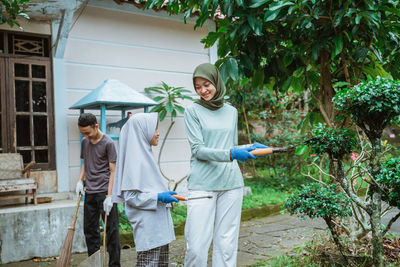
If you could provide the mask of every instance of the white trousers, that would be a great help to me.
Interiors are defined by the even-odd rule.
[[[212,267],[219,267],[227,266],[232,267],[236,266],[238,242],[243,194],[243,188],[237,189],[222,191],[189,191],[188,198],[193,197],[210,195],[214,198],[210,198],[191,200],[187,200],[187,218],[185,228],[186,248],[185,267],[207,267],[208,252],[212,240],[213,242]]]

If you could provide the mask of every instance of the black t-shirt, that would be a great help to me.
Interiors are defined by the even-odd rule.
[[[85,184],[87,193],[92,193],[107,192],[108,188],[110,173],[109,163],[113,163],[116,162],[117,154],[113,140],[107,135],[103,134],[103,136],[97,144],[93,144],[86,138],[82,139],[81,150],[81,158],[84,159],[85,176],[86,176]]]

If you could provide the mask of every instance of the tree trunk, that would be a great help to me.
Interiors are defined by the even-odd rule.
[[[321,103],[323,103],[326,114],[330,121],[332,121],[334,117],[334,106],[332,100],[332,99],[335,94],[335,92],[332,85],[332,79],[330,59],[330,53],[326,50],[321,50],[320,53],[320,61],[321,65],[320,76],[321,74],[320,81],[320,95],[322,99]]]
[[[383,267],[385,264],[383,245],[383,230],[381,224],[381,217],[382,201],[381,197],[382,193],[377,186],[373,185],[370,190],[371,190],[371,196],[372,198],[370,219],[372,235],[372,248],[373,266],[378,267]],[[371,179],[375,179],[380,169],[380,156],[381,151],[380,138],[370,139],[372,145],[372,149],[370,159],[370,171],[372,175]]]
[[[175,122],[171,116],[171,122],[169,126],[165,136],[161,145],[161,146],[158,157],[158,164],[160,172],[164,178],[168,181],[168,187],[170,190],[170,185],[171,179],[169,178],[163,173],[160,162],[161,162],[161,157],[165,143],[173,126]]]
[[[371,189],[372,193],[371,216],[372,244],[372,248],[373,266],[376,267],[381,267],[385,266],[384,254],[383,245],[383,230],[381,226],[381,203],[382,205],[381,195],[377,189]]]
[[[344,249],[334,228],[334,224],[333,224],[331,219],[326,217],[324,219],[327,224],[330,231],[333,239],[339,250],[346,264],[346,266],[352,266],[348,260],[349,259],[345,256]]]
[[[304,110],[305,114],[308,114],[309,110],[309,103],[308,105],[309,97],[309,90],[311,89],[307,88],[304,92],[303,98],[304,100]]]
[[[245,109],[244,102],[243,100],[241,106],[245,121],[246,126],[247,136],[249,144],[251,144],[253,143],[250,137],[250,133],[249,124],[247,117],[246,111]],[[256,169],[254,160],[251,161],[252,167],[252,176],[255,177],[256,175]]]

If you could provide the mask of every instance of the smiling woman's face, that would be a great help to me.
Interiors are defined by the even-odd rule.
[[[196,93],[203,99],[206,101],[210,101],[215,95],[216,93],[216,89],[214,85],[208,80],[200,77],[195,77],[194,80],[194,85]]]

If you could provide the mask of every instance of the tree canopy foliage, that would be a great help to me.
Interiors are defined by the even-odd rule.
[[[252,85],[247,89],[252,90],[262,87],[270,90],[299,91],[309,89],[326,122],[330,127],[335,127],[336,114],[333,107],[332,100],[337,87],[356,85],[361,79],[382,77],[399,79],[400,52],[400,12],[398,0],[337,0],[237,0],[233,1],[211,0],[169,0],[166,8],[171,12],[184,14],[185,20],[195,12],[199,12],[196,22],[196,27],[203,25],[208,18],[213,18],[218,15],[216,32],[210,32],[203,42],[207,48],[218,42],[218,55],[220,59],[217,63],[226,82],[234,82],[243,77],[251,78]],[[146,8],[160,7],[166,1],[160,0],[146,0]]]
[[[29,16],[25,13],[26,11],[24,7],[24,4],[31,1],[32,0],[0,0],[0,24],[4,24],[7,23],[11,28],[15,25],[19,25],[17,21],[18,16],[19,17],[23,17],[29,19]]]

